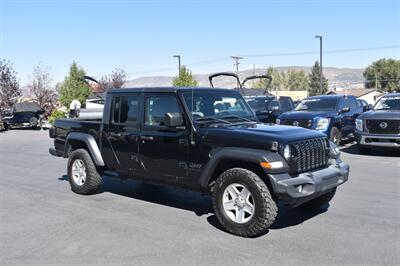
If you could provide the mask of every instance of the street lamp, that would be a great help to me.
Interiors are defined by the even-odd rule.
[[[172,57],[177,58],[178,58],[178,75],[180,75],[181,65],[181,56],[179,55],[175,55]]]
[[[316,35],[315,38],[319,38],[320,42],[320,87],[322,93],[323,85],[323,77],[322,60],[322,36],[320,35]]]

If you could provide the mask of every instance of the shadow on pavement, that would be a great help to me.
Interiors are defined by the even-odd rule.
[[[349,144],[351,145],[346,145],[341,148],[340,149],[341,152],[354,155],[374,156],[392,157],[396,157],[400,156],[400,150],[396,151],[396,150],[387,149],[379,148],[372,148],[370,152],[366,154],[360,154],[357,148],[357,145],[355,144]]]
[[[198,216],[213,214],[206,218],[208,223],[218,229],[225,232],[224,228],[220,224],[214,214],[212,207],[211,197],[200,193],[175,188],[158,186],[134,180],[122,181],[107,177],[103,177],[103,182],[102,187],[99,193],[108,192],[122,196],[129,197],[135,199],[190,211],[194,212]],[[279,205],[279,213],[274,223],[270,228],[270,230],[276,230],[298,225],[314,217],[327,211],[329,204],[316,211],[309,211],[296,208],[292,209],[284,206],[285,205]],[[68,181],[68,175],[64,175],[57,180],[64,181]]]
[[[103,177],[103,183],[99,193],[109,192],[115,194],[136,199],[158,204],[190,211],[194,212],[196,215],[200,216],[211,213],[213,212],[210,197],[206,195],[202,195],[201,193],[176,188],[159,186],[133,180],[122,181],[108,177]],[[68,181],[68,175],[64,175],[57,180]]]

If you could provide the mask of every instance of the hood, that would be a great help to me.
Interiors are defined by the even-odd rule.
[[[337,112],[332,111],[326,112],[328,111],[317,111],[313,112],[301,111],[289,111],[291,112],[286,112],[279,116],[279,119],[297,119],[302,120],[304,119],[311,120],[316,117],[327,117],[327,118],[336,116],[337,114]]]
[[[395,110],[397,111],[382,110],[380,111],[371,110],[369,111],[364,113],[359,116],[360,119],[365,119],[384,120],[400,120],[400,111]]]
[[[207,141],[215,142],[216,144],[226,146],[256,148],[269,147],[268,145],[274,142],[278,142],[281,146],[288,143],[300,141],[308,139],[326,137],[325,134],[315,131],[298,127],[269,124],[260,124],[250,125],[231,126],[211,128],[206,128],[205,137]]]

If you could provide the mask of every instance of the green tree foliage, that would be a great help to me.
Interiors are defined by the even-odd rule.
[[[364,71],[363,75],[366,80],[365,86],[368,88],[378,88],[389,92],[396,91],[400,89],[400,60],[388,59],[381,59],[374,62],[369,66]]]
[[[19,82],[17,78],[17,74],[15,71],[11,62],[4,60],[0,60],[0,115],[4,114],[4,110],[11,108],[21,94],[21,91],[19,86]]]
[[[323,85],[321,90],[320,83],[320,73],[321,69],[318,61],[316,61],[309,76],[309,94],[310,96],[326,94],[328,85],[328,81],[323,75]]]
[[[55,109],[48,118],[49,123],[53,125],[54,125],[55,120],[58,119],[65,118],[67,117],[67,113],[64,111],[60,109]]]
[[[197,82],[193,76],[191,71],[189,70],[184,66],[182,66],[180,70],[179,76],[176,77],[173,81],[173,86],[178,87],[193,87],[197,86]]]
[[[291,69],[286,72],[286,89],[292,91],[297,90],[301,90],[299,91],[305,90],[305,91],[309,90],[309,78],[305,71],[301,70],[295,70]]]
[[[84,81],[83,76],[85,75],[85,71],[81,68],[74,62],[73,63],[70,68],[69,74],[65,78],[63,82],[59,88],[59,98],[61,102],[64,106],[69,107],[70,103],[75,99],[79,100],[80,102],[84,104],[87,98],[91,92],[88,84]]]
[[[267,68],[267,70],[266,74],[272,77],[272,82],[269,87],[268,90],[272,91],[279,90],[284,90],[286,76],[284,72],[280,72],[271,66]],[[268,80],[266,79],[261,79],[253,83],[252,88],[265,88],[267,84]]]
[[[292,69],[286,71],[278,71],[272,67],[268,67],[266,74],[271,76],[273,79],[269,89],[270,91],[283,90],[308,90],[309,86],[309,80],[307,75],[304,71],[300,70],[300,71]],[[265,88],[267,83],[267,79],[261,79],[254,83],[252,87],[255,88]]]

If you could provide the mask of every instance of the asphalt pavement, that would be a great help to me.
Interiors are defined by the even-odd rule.
[[[248,239],[232,235],[222,230],[213,213],[209,196],[174,188],[165,188],[134,181],[122,181],[106,177],[101,193],[85,197],[71,192],[66,173],[67,160],[49,155],[47,150],[52,144],[47,131],[13,130],[0,133],[0,265],[21,264],[228,264],[232,265],[251,264],[267,265],[278,264],[308,265],[313,264],[400,264],[400,154],[378,151],[372,155],[359,155],[352,143],[341,148],[344,161],[350,164],[351,169],[349,181],[339,188],[329,207],[318,212],[290,209],[280,206],[278,218],[268,233],[258,238]]]

